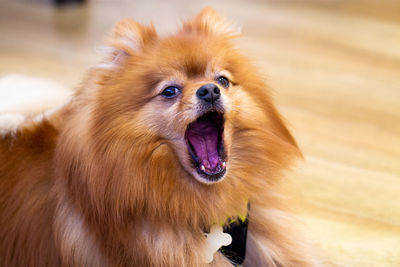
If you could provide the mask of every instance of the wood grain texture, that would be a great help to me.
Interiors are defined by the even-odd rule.
[[[244,38],[238,41],[240,45],[266,75],[280,109],[289,122],[305,157],[289,175],[296,189],[295,200],[300,203],[299,213],[307,233],[323,251],[335,266],[400,266],[400,1],[347,1],[343,0],[321,1],[190,1],[93,1],[83,7],[55,8],[45,1],[2,1],[0,3],[0,74],[19,73],[50,78],[73,88],[79,83],[86,69],[100,60],[103,56],[95,53],[95,47],[101,45],[117,20],[128,16],[144,23],[153,22],[161,33],[172,32],[181,18],[188,18],[204,7],[210,5],[243,27]]]

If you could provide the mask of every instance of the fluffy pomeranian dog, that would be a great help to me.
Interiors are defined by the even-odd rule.
[[[247,266],[313,266],[317,264],[305,244],[297,235],[276,189],[283,171],[301,153],[271,100],[268,90],[257,71],[232,43],[237,34],[233,26],[212,9],[208,8],[200,12],[194,19],[184,22],[182,28],[172,36],[158,37],[154,28],[145,26],[130,20],[123,20],[116,25],[109,56],[103,63],[89,71],[86,81],[67,104],[51,114],[25,121],[12,131],[4,132],[0,139],[0,266],[231,266],[238,263]],[[231,251],[245,250],[239,262],[225,253],[223,247],[212,255],[211,261],[206,261],[204,255],[210,245],[207,234],[214,225],[223,226],[227,233],[235,228],[244,230],[244,241],[238,243],[232,235],[237,248]]]

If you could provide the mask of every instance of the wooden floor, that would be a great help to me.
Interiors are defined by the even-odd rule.
[[[0,0],[0,74],[19,73],[49,78],[71,87],[79,83],[85,70],[102,57],[94,52],[117,20],[124,17],[130,17],[145,23],[153,22],[162,34],[173,31],[181,18],[187,18],[208,4],[243,26],[244,37],[239,45],[244,48],[263,72],[273,89],[278,106],[289,122],[306,158],[289,174],[296,188],[295,196],[301,204],[300,215],[303,220],[307,235],[318,244],[331,262],[337,266],[400,266],[400,1],[351,1],[347,0],[275,1],[252,0],[246,1],[121,1],[94,1],[82,8],[55,9],[45,1],[10,1]]]

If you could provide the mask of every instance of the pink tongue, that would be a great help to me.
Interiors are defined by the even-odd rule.
[[[189,141],[192,145],[198,158],[199,158],[201,164],[204,164],[205,168],[211,170],[216,168],[219,162],[218,147],[218,131],[214,124],[206,121],[201,121],[194,124],[190,129],[187,136]]]

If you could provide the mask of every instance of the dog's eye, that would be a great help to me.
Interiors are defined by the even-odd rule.
[[[166,98],[173,98],[178,95],[180,91],[178,87],[174,86],[170,86],[166,88],[162,91],[161,95]]]
[[[228,88],[230,83],[228,79],[229,78],[227,78],[224,76],[220,76],[216,79],[219,84],[226,88]]]

